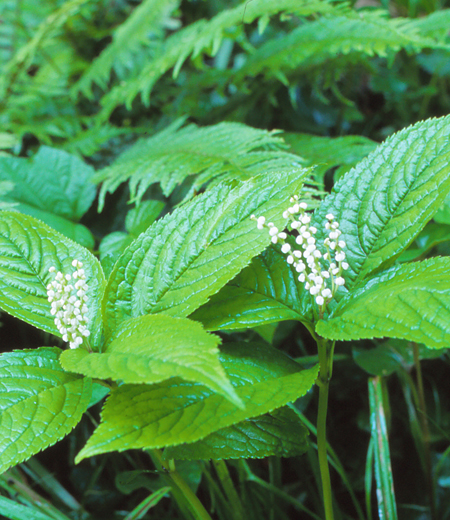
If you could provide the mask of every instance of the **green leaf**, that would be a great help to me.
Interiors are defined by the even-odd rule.
[[[282,136],[293,152],[303,157],[307,161],[306,166],[315,165],[314,173],[315,177],[321,177],[329,170],[335,167],[340,166],[347,170],[354,166],[376,148],[377,143],[367,138],[360,136],[356,136],[326,137],[300,133],[283,133]]]
[[[82,349],[66,350],[61,357],[61,363],[64,369],[86,375],[94,378],[120,380],[125,383],[157,383],[173,377],[179,377],[189,381],[200,383],[221,394],[238,406],[242,406],[219,361],[219,337],[206,332],[199,323],[187,319],[161,315],[147,315],[126,321],[116,332],[104,353],[90,353]]]
[[[0,181],[9,181],[15,186],[10,192],[2,196],[0,200],[16,204],[15,209],[21,212],[39,219],[71,239],[90,249],[94,247],[94,238],[88,229],[77,222],[90,207],[96,195],[95,185],[90,181],[95,170],[79,158],[66,152],[45,146],[41,146],[36,154],[30,159],[8,156],[0,156]]]
[[[64,371],[59,362],[60,349],[45,347],[1,354],[0,362],[0,474],[11,466],[28,458],[66,436],[79,421],[87,407],[91,396],[91,380]]]
[[[327,321],[319,321],[315,330],[323,337],[336,340],[347,340],[365,338],[396,337],[424,344],[430,348],[446,348],[450,343],[450,258],[432,258],[427,261],[396,266],[374,277],[365,284],[344,297],[336,308],[331,319]]]
[[[286,222],[281,215],[291,195],[300,192],[308,170],[296,170],[288,174],[273,174],[263,175],[245,182],[234,189],[224,185],[212,189],[159,220],[129,246],[114,266],[107,285],[104,301],[108,338],[123,320],[145,314],[162,312],[181,317],[189,315],[222,287],[266,247],[271,240],[267,232],[261,232],[250,218],[252,214],[263,215],[280,227],[284,227]]]
[[[70,221],[77,222],[90,207],[96,195],[95,185],[91,181],[94,171],[93,167],[88,165],[78,157],[63,151],[45,146],[41,146],[38,151],[31,159],[7,156],[0,156],[0,180],[14,182],[14,190],[8,194],[7,199],[11,202],[19,202],[41,210],[48,211],[51,207],[51,212]]]
[[[298,274],[286,261],[286,256],[275,246],[271,246],[260,255],[252,260],[251,264],[247,267],[225,286],[206,303],[191,315],[192,319],[202,322],[207,330],[235,329],[251,327],[280,321],[293,319],[308,323],[312,322],[310,298],[308,293],[303,290],[303,285],[297,281]]]
[[[164,202],[156,200],[144,200],[137,206],[131,209],[127,214],[125,221],[125,227],[128,232],[136,237],[147,229],[159,216],[165,206]]]
[[[262,344],[241,343],[224,345],[221,355],[221,361],[238,395],[245,405],[245,409],[240,409],[222,396],[214,393],[200,384],[185,382],[177,378],[155,385],[124,385],[112,391],[102,412],[102,422],[77,457],[77,461],[96,454],[138,448],[158,448],[197,441],[218,430],[271,411],[295,400],[306,393],[314,383],[318,372],[317,366],[307,370],[301,370],[300,366],[281,352]]]
[[[283,407],[270,413],[255,417],[217,431],[196,442],[167,448],[164,452],[164,459],[186,459],[193,460],[255,458],[261,458],[269,456],[290,457],[302,454],[308,449],[307,435],[308,431],[299,420],[297,415],[289,407]]]
[[[99,343],[102,331],[102,319],[100,309],[100,304],[105,282],[100,264],[88,250],[70,240],[38,220],[14,211],[1,211],[0,216],[0,308],[12,315],[55,335],[61,336],[54,323],[54,319],[50,312],[51,308],[47,298],[46,286],[54,279],[48,271],[52,265],[59,271],[71,274],[74,270],[71,264],[74,258],[81,261],[86,274],[88,286],[87,295],[88,315],[92,346]]]
[[[414,244],[415,247],[412,246],[402,253],[398,260],[398,261],[403,262],[414,260],[424,256],[435,247],[439,244],[450,241],[450,226],[443,224],[437,224],[433,222],[429,222],[416,238]]]
[[[276,136],[279,131],[268,131],[254,128],[238,123],[224,122],[212,126],[200,128],[193,124],[179,129],[184,120],[178,120],[167,128],[149,138],[142,139],[120,156],[114,164],[105,168],[96,174],[95,180],[103,183],[100,194],[100,207],[102,207],[106,193],[115,191],[121,183],[129,180],[131,201],[139,201],[152,183],[161,183],[162,192],[167,196],[189,176],[196,175],[188,196],[214,178],[216,182],[226,177],[235,180],[245,180],[262,172],[270,172],[291,171],[293,167],[300,166],[301,161],[299,157],[278,149],[284,140]],[[270,146],[272,150],[265,150]]]
[[[351,268],[346,273],[346,288],[350,289],[373,271],[388,267],[393,261],[412,241],[434,214],[450,191],[450,116],[421,122],[393,135],[341,179],[335,186],[331,195],[327,197],[314,216],[315,224],[319,231],[317,235],[319,241],[323,236],[323,224],[326,220],[326,214],[333,213],[340,224],[343,239],[346,243],[347,260]]]

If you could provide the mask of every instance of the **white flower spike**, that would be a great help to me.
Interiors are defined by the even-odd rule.
[[[332,213],[327,214],[324,226],[328,232],[328,236],[323,243],[327,253],[323,254],[317,249],[316,240],[313,235],[317,234],[317,228],[309,225],[312,217],[306,213],[307,204],[299,201],[298,196],[294,196],[289,199],[293,205],[283,212],[283,217],[290,220],[290,229],[296,231],[298,235],[295,239],[296,244],[300,246],[298,250],[294,249],[286,242],[287,234],[283,231],[278,230],[273,223],[265,224],[265,217],[252,215],[251,219],[256,221],[258,229],[268,228],[272,243],[280,243],[282,253],[287,254],[287,263],[291,265],[300,273],[298,279],[316,300],[322,314],[327,304],[331,301],[339,288],[346,283],[342,273],[350,267],[345,261],[346,256],[343,250],[346,246],[345,241],[339,239],[342,233],[339,229],[339,224]],[[328,268],[323,267],[322,262],[328,263]]]
[[[75,268],[73,275],[57,272],[52,282],[47,285],[47,292],[48,300],[51,305],[51,314],[55,316],[54,321],[56,326],[61,334],[64,341],[69,342],[70,348],[78,348],[91,333],[87,328],[88,322],[87,315],[88,311],[86,294],[88,287],[84,270],[80,261],[74,260],[71,265]],[[48,270],[52,274],[56,272],[56,268],[53,266]],[[74,285],[69,282],[75,281]]]

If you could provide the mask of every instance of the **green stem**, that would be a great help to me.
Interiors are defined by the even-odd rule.
[[[317,442],[319,463],[322,485],[323,501],[325,513],[325,520],[334,520],[332,501],[331,483],[327,457],[326,424],[328,402],[329,382],[332,370],[332,358],[334,345],[322,338],[318,338],[319,372],[318,382],[319,390],[319,401],[317,425]]]
[[[173,495],[182,510],[185,505],[196,520],[211,520],[210,516],[198,498],[178,472],[176,470],[172,461],[167,461],[163,460],[161,450],[150,450],[146,452],[150,455],[158,470],[162,471],[165,478],[172,488]]]

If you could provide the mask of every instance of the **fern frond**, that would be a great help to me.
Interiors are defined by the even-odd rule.
[[[364,18],[337,17],[333,18],[324,18],[302,25],[284,37],[277,40],[268,42],[261,47],[250,57],[245,65],[238,71],[233,79],[233,83],[241,83],[248,76],[255,76],[262,73],[269,77],[276,77],[284,81],[285,75],[289,71],[316,67],[327,61],[338,58],[343,55],[350,55],[375,56],[385,57],[402,49],[412,52],[419,52],[424,48],[438,48],[442,47],[434,39],[404,30],[396,20],[387,20],[376,15],[370,15],[366,14]]]
[[[120,68],[127,67],[132,57],[151,47],[152,39],[158,41],[163,35],[163,27],[171,14],[180,4],[180,0],[145,0],[142,4],[136,7],[128,19],[117,28],[113,35],[112,43],[92,62],[73,89],[73,95],[81,92],[89,98],[93,96],[92,89],[93,82],[105,90],[112,71],[119,72]]]
[[[231,28],[241,27],[258,19],[267,21],[268,17],[283,13],[294,14],[298,16],[309,16],[313,14],[323,14],[346,9],[347,5],[343,2],[338,9],[330,2],[323,0],[282,0],[275,2],[271,0],[245,0],[242,4],[233,9],[225,10],[209,21],[200,20],[173,34],[166,40],[154,57],[143,69],[137,77],[129,79],[116,86],[102,99],[103,111],[101,119],[105,120],[112,111],[119,105],[125,103],[129,109],[136,96],[140,93],[144,104],[149,105],[150,95],[154,85],[162,75],[172,68],[175,78],[183,64],[191,55],[193,59],[204,53],[214,56],[217,52],[223,39]]]
[[[55,37],[60,28],[66,23],[68,19],[79,11],[82,5],[88,3],[90,0],[69,0],[51,14],[40,24],[31,40],[20,48],[13,57],[6,65],[4,69],[3,84],[0,84],[0,93],[4,95],[17,76],[24,70],[28,68],[33,61],[34,57],[38,50],[44,46],[46,42]]]
[[[283,144],[283,139],[277,136],[278,131],[271,132],[254,128],[238,123],[221,123],[213,126],[200,128],[193,124],[180,128],[183,120],[176,122],[156,135],[139,141],[121,156],[110,166],[99,171],[94,178],[94,182],[102,182],[99,205],[103,206],[105,196],[107,192],[112,193],[122,182],[129,181],[132,201],[138,202],[152,183],[160,183],[164,195],[169,196],[177,185],[183,182],[187,177],[196,175],[191,191],[214,179],[246,179],[264,171],[281,170],[290,170],[301,165],[302,158],[279,149]]]
[[[399,21],[399,26],[406,31],[432,38],[435,40],[448,41],[450,22],[450,9],[443,9],[445,10],[440,10],[423,17],[414,19],[407,19]]]

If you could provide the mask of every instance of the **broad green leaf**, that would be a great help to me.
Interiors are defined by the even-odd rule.
[[[45,146],[41,146],[38,151],[31,159],[15,157],[0,156],[0,180],[10,181],[14,183],[14,190],[6,196],[9,202],[19,202],[46,211],[50,210],[54,214],[72,221],[77,222],[90,207],[95,197],[96,191],[95,186],[91,181],[94,171],[93,167],[88,165],[78,157],[63,151]]]
[[[350,268],[346,275],[346,285],[348,289],[374,271],[387,266],[407,247],[439,208],[450,190],[450,116],[438,119],[431,119],[417,124],[393,135],[341,179],[335,186],[331,195],[327,197],[314,217],[319,232],[316,237],[320,240],[326,214],[333,212],[343,233],[342,238],[347,243],[347,255]]]
[[[220,357],[225,370],[245,408],[241,410],[222,396],[197,383],[189,383],[177,378],[153,385],[124,385],[113,390],[102,411],[102,422],[77,457],[77,461],[96,454],[138,448],[158,448],[197,441],[218,430],[281,407],[305,394],[313,385],[318,373],[317,367],[302,371],[298,364],[281,352],[262,344],[254,343],[224,344]]]
[[[39,219],[71,239],[90,249],[94,247],[94,238],[88,229],[77,222],[89,208],[95,198],[96,190],[94,184],[90,181],[95,170],[79,158],[66,152],[45,146],[41,146],[37,153],[31,159],[8,156],[0,156],[0,181],[9,181],[15,186],[10,192],[2,196],[0,200],[16,204],[15,209],[21,212]]]
[[[52,228],[70,239],[91,250],[94,248],[95,240],[88,228],[81,224],[71,221],[52,212],[37,208],[25,203],[17,203],[13,209],[42,221]]]
[[[450,343],[450,258],[433,258],[426,261],[396,266],[376,276],[365,284],[342,299],[336,308],[331,319],[318,322],[316,331],[325,338],[340,340],[347,340],[365,338],[396,337],[424,344],[430,348],[446,348]]]
[[[308,170],[295,170],[288,174],[272,174],[262,175],[242,183],[234,189],[225,185],[217,186],[156,222],[130,245],[116,263],[108,281],[104,301],[108,337],[126,319],[146,314],[163,312],[170,315],[182,317],[190,314],[221,288],[270,243],[269,233],[257,229],[255,222],[250,219],[251,214],[263,215],[281,228],[287,223],[281,216],[292,194],[299,193]]]
[[[91,379],[65,372],[59,362],[60,349],[47,347],[37,348],[1,354],[0,359],[0,473],[56,442],[68,434],[79,421],[87,407],[91,396]]]
[[[425,257],[426,254],[439,244],[450,241],[450,226],[443,224],[437,224],[433,222],[429,222],[416,238],[414,243],[412,246],[402,253],[398,260],[400,262],[405,262]]]
[[[270,246],[260,255],[252,260],[251,264],[226,285],[205,304],[191,315],[192,319],[202,322],[207,330],[235,329],[251,327],[291,319],[309,323],[312,319],[310,312],[311,308],[309,294],[303,290],[303,285],[297,280],[298,274],[286,261],[286,255],[282,254],[278,246]]]
[[[302,454],[308,449],[307,435],[308,431],[299,420],[297,414],[288,407],[283,407],[270,413],[255,417],[217,431],[197,442],[171,447],[165,450],[164,455],[165,459],[186,459],[193,460],[255,458],[261,458],[269,456],[290,457]]]
[[[88,250],[32,217],[13,211],[1,211],[0,216],[0,308],[12,315],[55,335],[61,336],[56,327],[50,311],[50,305],[47,298],[46,287],[54,278],[48,271],[51,266],[65,273],[72,273],[74,269],[71,264],[74,258],[81,261],[86,274],[88,286],[88,314],[92,345],[96,345],[100,340],[102,329],[102,321],[100,309],[100,302],[104,287],[104,277],[100,264]]]
[[[199,323],[183,318],[176,318],[164,315],[147,315],[126,321],[116,332],[104,353],[89,353],[83,349],[68,350],[61,355],[61,363],[64,369],[98,379],[111,379],[133,384],[142,383],[150,384],[160,382],[173,377],[179,377],[189,381],[200,383],[230,399],[236,406],[242,406],[219,361],[219,337],[206,332]]]

